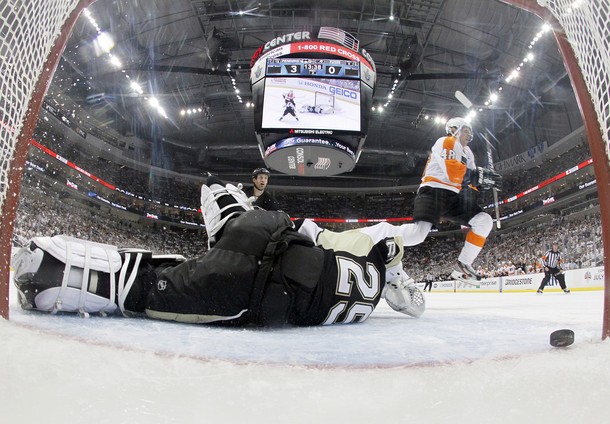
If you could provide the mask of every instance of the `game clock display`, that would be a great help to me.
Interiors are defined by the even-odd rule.
[[[268,59],[266,67],[266,71],[265,75],[270,77],[293,76],[300,76],[325,77],[330,78],[334,77],[350,79],[360,79],[360,65],[357,61],[352,61],[329,59],[311,59],[299,58],[295,59],[287,58],[278,58],[276,59]]]

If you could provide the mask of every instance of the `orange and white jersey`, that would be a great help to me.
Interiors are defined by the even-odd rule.
[[[473,152],[468,146],[464,147],[454,136],[446,136],[438,139],[433,146],[423,174],[421,186],[425,186],[446,189],[458,193],[461,189],[467,169],[476,170]]]

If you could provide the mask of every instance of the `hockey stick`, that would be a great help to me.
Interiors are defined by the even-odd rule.
[[[492,190],[494,202],[495,211],[496,219],[496,225],[497,229],[501,229],[500,213],[499,209],[498,192],[497,188],[493,187]],[[489,170],[494,171],[493,157],[491,148],[492,148],[491,144],[487,138],[482,134],[481,135],[486,143],[487,163],[487,167]],[[461,91],[457,90],[455,94],[456,99],[464,106],[469,109],[474,105]]]
[[[454,280],[456,283],[456,287],[459,288],[464,288],[464,286],[470,286],[476,288],[480,288],[480,284],[474,283],[464,280]]]
[[[484,134],[481,134],[481,137],[485,140],[486,144],[487,160],[487,168],[490,170],[495,172],[494,167],[492,151],[492,147],[490,142]],[[498,194],[498,190],[496,187],[492,187],[492,190],[495,210],[496,218],[496,225],[497,229],[501,229],[500,213],[499,208]]]
[[[459,90],[455,92],[455,96],[458,101],[468,109],[470,109],[473,105],[471,101],[460,91]]]

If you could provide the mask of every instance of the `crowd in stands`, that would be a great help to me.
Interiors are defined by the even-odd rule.
[[[160,186],[166,186],[168,191],[176,193],[177,198],[182,192],[182,203],[169,203],[162,197],[158,200],[149,199],[128,190],[128,194],[107,188],[60,162],[36,151],[36,147],[32,147],[28,163],[24,174],[33,180],[53,180],[54,184],[66,185],[68,181],[76,185],[74,189],[84,193],[93,192],[106,199],[119,205],[144,212],[151,213],[177,219],[196,221],[198,216],[197,211],[199,200],[199,191],[200,187],[194,184],[177,184],[173,191],[169,188],[174,180],[160,177],[155,179],[153,185],[158,182]],[[124,172],[125,181],[137,181],[136,175],[142,177],[143,174],[127,168]]]
[[[61,234],[96,242],[114,245],[118,247],[137,247],[149,250],[156,254],[181,254],[187,258],[198,257],[207,250],[207,236],[204,230],[175,229],[161,223],[153,226],[119,219],[115,216],[69,202],[52,192],[33,186],[22,188],[14,232],[15,237],[21,243],[37,236],[51,236]]]
[[[66,140],[64,136],[51,125],[40,120],[33,138],[53,151],[99,178],[132,194],[137,198],[150,199],[174,205],[196,206],[199,201],[199,188],[204,179],[179,179],[174,177],[169,173],[162,175],[163,170],[156,169],[153,173],[152,168],[144,169],[137,169],[125,163],[115,162],[103,158],[87,150],[81,145],[76,145]]]
[[[410,217],[412,210],[413,201],[415,193],[364,194],[360,193],[350,193],[330,192],[326,193],[312,192],[303,192],[299,193],[276,193],[275,197],[282,206],[286,207],[286,212],[293,217],[304,218],[313,218],[320,217],[325,218],[348,219],[366,218],[370,219]]]
[[[205,231],[171,229],[161,223],[155,226],[146,226],[136,222],[123,221],[100,211],[76,206],[57,195],[48,195],[48,190],[33,186],[28,186],[22,189],[17,217],[15,223],[15,234],[19,240],[28,240],[35,236],[49,236],[57,234],[64,234],[93,241],[112,244],[121,247],[141,247],[156,253],[178,253],[190,258],[203,254],[207,248],[207,239]],[[603,253],[599,212],[594,212],[573,220],[568,217],[556,217],[550,222],[542,222],[536,226],[528,225],[510,229],[504,232],[492,233],[482,253],[474,264],[483,277],[540,272],[540,256],[555,242],[559,242],[564,253],[565,269],[602,265]],[[406,248],[403,263],[408,273],[417,279],[423,279],[425,275],[432,274],[437,281],[448,277],[463,242],[460,236],[431,236],[423,243],[417,246]]]
[[[70,142],[48,122],[40,120],[36,132],[35,138],[67,159],[100,178],[113,184],[132,195],[126,196],[106,190],[103,194],[111,201],[128,206],[163,215],[193,221],[195,214],[175,209],[175,205],[197,208],[199,201],[199,188],[204,179],[183,179],[174,177],[169,173],[162,175],[162,170],[152,170],[136,169],[128,164],[107,160],[87,151],[82,145],[77,145]],[[274,190],[273,179],[268,189],[277,199],[283,209],[293,217],[314,217],[347,219],[358,218],[397,218],[411,216],[414,193],[365,194],[361,193],[303,192],[297,193]],[[501,198],[506,198],[530,188],[536,183],[553,176],[589,158],[590,154],[587,142],[581,139],[580,143],[559,157],[544,161],[542,165],[529,169],[504,174]],[[504,210],[509,213],[540,200],[538,196],[530,196],[504,206]],[[545,189],[545,195],[550,196],[565,189],[566,181],[552,185]],[[491,203],[489,192],[481,194],[483,204]],[[580,174],[592,173],[584,170]],[[75,170],[72,174],[78,174]]]
[[[542,164],[529,169],[520,169],[516,171],[503,174],[502,188],[502,192],[507,195],[514,195],[528,189],[545,178],[549,178],[558,174],[592,157],[590,151],[588,144],[584,141],[582,141],[560,156],[546,160]]]
[[[44,154],[29,156],[47,171],[37,174],[35,169],[25,173],[18,214],[15,224],[15,234],[19,239],[26,240],[36,236],[63,234],[124,247],[142,247],[157,253],[179,253],[189,258],[203,254],[207,246],[205,231],[200,229],[178,229],[162,222],[152,226],[137,220],[123,221],[98,208],[78,207],[62,198],[53,188],[53,182],[71,178],[86,186],[92,184],[86,177]],[[575,219],[560,215],[534,226],[528,225],[492,233],[486,246],[474,265],[484,277],[539,272],[539,256],[555,241],[560,242],[568,268],[600,265],[603,260],[599,214],[593,211]],[[105,160],[66,143],[50,126],[42,123],[37,130],[37,136],[50,148],[89,172],[128,191],[131,195],[95,186],[109,200],[136,209],[157,212],[161,215],[189,220],[200,220],[198,212],[175,209],[176,204],[198,207],[200,182],[190,179],[185,181],[129,167],[125,164]],[[314,217],[345,219],[368,218],[398,218],[411,216],[414,193],[390,193],[386,194],[301,192],[297,193],[274,191],[272,184],[270,189],[284,210],[294,217]],[[430,273],[437,279],[442,279],[450,273],[463,242],[463,233],[454,232],[449,235],[430,236],[423,244],[406,249],[404,263],[409,274],[418,279]],[[530,188],[535,183],[551,177],[587,159],[590,155],[587,143],[581,143],[558,158],[544,162],[541,166],[504,176],[503,196],[509,196]],[[534,193],[505,208],[521,207],[531,202],[540,202],[541,197],[549,193]],[[337,231],[348,229],[361,224],[331,224],[321,223],[325,227]],[[595,199],[580,199],[583,208],[596,207]],[[563,190],[567,182],[561,182],[549,190]]]

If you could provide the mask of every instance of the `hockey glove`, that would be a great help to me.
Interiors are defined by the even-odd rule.
[[[493,188],[500,190],[502,177],[494,171],[486,168],[478,167],[477,170],[477,186],[484,190],[488,189]]]
[[[409,277],[406,273],[402,273],[386,283],[381,295],[392,309],[399,312],[418,319],[425,311],[425,299],[422,292],[416,285],[413,279]]]

